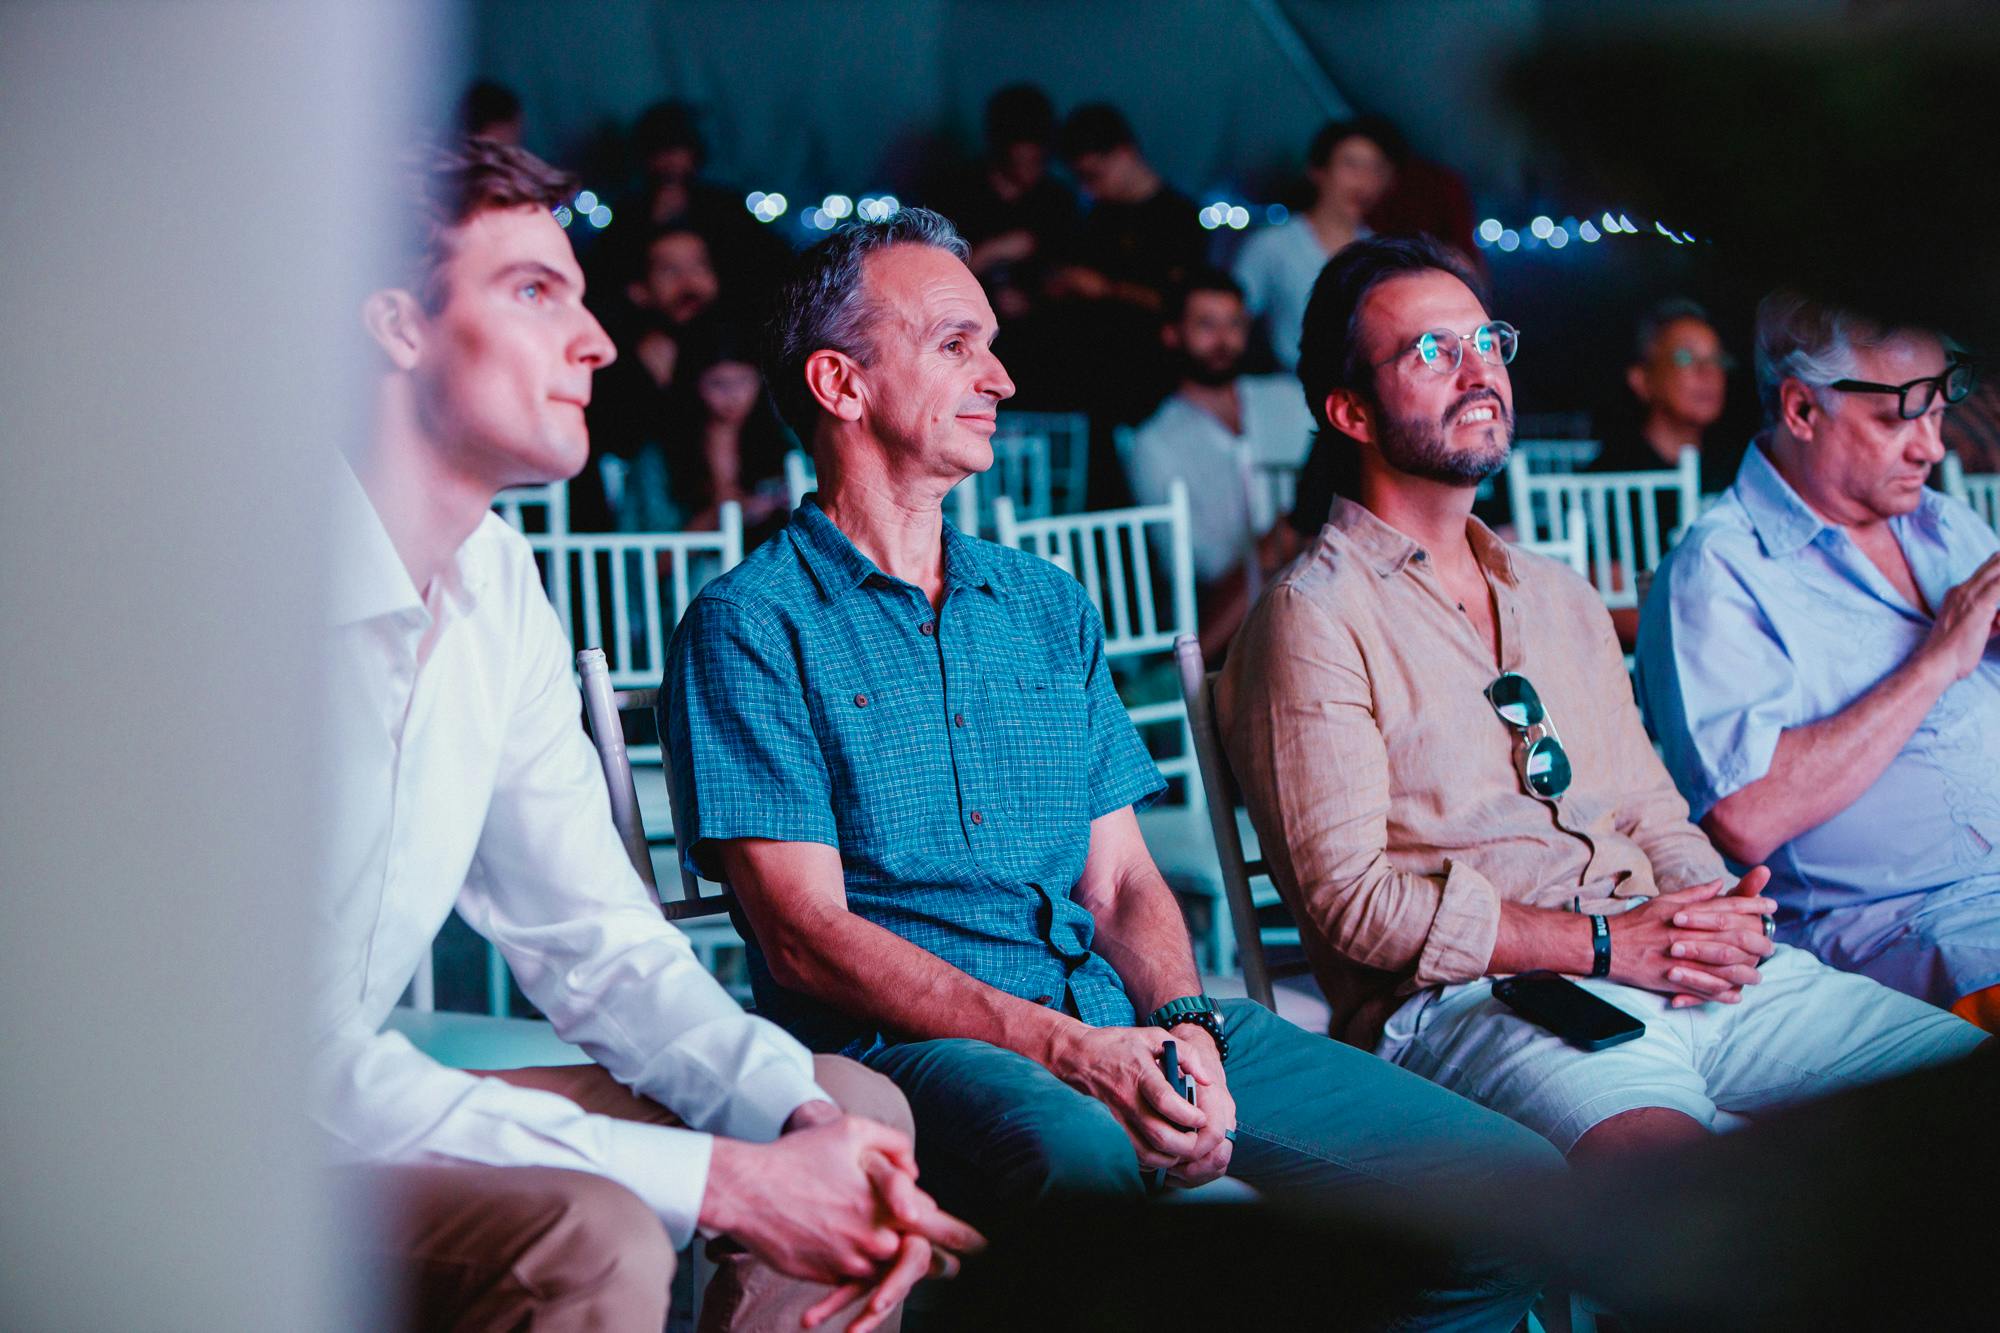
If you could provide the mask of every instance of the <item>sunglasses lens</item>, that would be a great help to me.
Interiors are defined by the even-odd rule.
[[[1566,791],[1571,782],[1571,767],[1566,754],[1559,742],[1551,737],[1542,737],[1531,746],[1526,757],[1526,778],[1529,786],[1539,796],[1551,799],[1558,797]]]
[[[1514,673],[1508,673],[1495,680],[1487,692],[1490,701],[1501,717],[1512,726],[1527,727],[1535,725],[1543,720],[1546,714],[1542,704],[1532,684],[1524,677]]]

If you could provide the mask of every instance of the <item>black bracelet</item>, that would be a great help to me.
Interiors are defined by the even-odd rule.
[[[1589,918],[1592,927],[1593,961],[1589,975],[1593,978],[1602,978],[1608,976],[1611,964],[1611,939],[1606,916],[1592,914]]]
[[[1161,1023],[1157,1025],[1168,1026],[1190,1023],[1203,1027],[1210,1035],[1216,1048],[1218,1059],[1226,1064],[1229,1047],[1228,1042],[1222,1031],[1222,1025],[1217,1015],[1209,1011],[1197,1011],[1174,1015],[1169,1023]]]

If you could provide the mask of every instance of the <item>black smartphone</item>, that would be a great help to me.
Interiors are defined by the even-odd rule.
[[[1176,1093],[1192,1103],[1196,1102],[1195,1085],[1180,1070],[1177,1048],[1175,1041],[1169,1040],[1162,1043],[1159,1059],[1163,1074]],[[1156,1169],[1150,1175],[1148,1184],[1155,1193],[1165,1187],[1166,1173],[1164,1169]]]
[[[1560,974],[1539,969],[1503,979],[1493,985],[1493,995],[1515,1011],[1584,1051],[1602,1050],[1641,1036],[1645,1030],[1643,1023]]]

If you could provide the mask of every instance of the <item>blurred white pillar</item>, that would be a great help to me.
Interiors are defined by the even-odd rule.
[[[341,3],[11,3],[0,6],[0,707],[0,1317],[9,1329],[326,1329],[370,1326],[300,1114],[305,921],[313,874],[317,719],[312,632],[322,595],[319,478],[339,438],[360,425],[352,280],[384,202],[354,193],[371,136],[404,107],[437,49],[430,8]]]

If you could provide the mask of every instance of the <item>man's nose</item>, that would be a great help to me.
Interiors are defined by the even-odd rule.
[[[1014,396],[1016,387],[998,356],[989,350],[986,354],[986,364],[975,386],[975,391],[991,397],[997,402]]]
[[[593,371],[603,369],[614,361],[617,355],[616,347],[598,320],[587,310],[583,310],[584,327],[572,349],[572,356],[578,362],[590,366]]]

